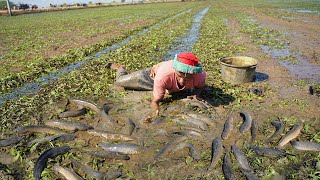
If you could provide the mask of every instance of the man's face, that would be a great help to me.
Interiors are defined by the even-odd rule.
[[[176,74],[177,80],[180,85],[184,85],[189,81],[192,79],[193,79],[194,74],[179,72],[180,71],[176,71]]]

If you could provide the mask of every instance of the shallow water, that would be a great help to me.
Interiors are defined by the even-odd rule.
[[[304,13],[313,14],[320,14],[320,11],[318,10],[314,10],[299,8],[280,8],[276,10],[280,10],[292,12]]]
[[[138,37],[159,26],[164,23],[173,19],[176,18],[181,15],[191,11],[191,9],[188,10],[180,13],[179,13],[145,29],[141,31],[137,34],[130,36],[127,38],[103,50],[96,53],[95,55],[87,57],[84,59],[80,61],[71,64],[58,70],[58,71],[50,73],[30,83],[26,83],[21,87],[17,88],[10,93],[7,94],[1,97],[0,98],[0,106],[1,106],[8,100],[16,100],[21,97],[30,94],[34,94],[38,92],[40,88],[44,85],[52,82],[65,75],[66,75],[74,70],[79,68],[83,65],[88,63],[88,62],[94,58],[99,58],[104,54],[106,54],[119,48],[123,45],[127,43],[132,39],[136,37]]]
[[[281,18],[289,20],[300,20],[304,22],[311,22],[320,23],[320,19],[316,20],[312,19],[307,19],[300,17],[296,17],[282,16]]]
[[[183,36],[175,40],[176,44],[175,46],[170,47],[169,51],[167,53],[163,58],[165,60],[175,58],[173,57],[175,54],[179,54],[181,52],[187,52],[185,51],[191,52],[192,50],[193,45],[197,42],[199,37],[200,23],[202,19],[208,11],[209,9],[209,7],[207,7],[197,13],[193,18],[194,18],[193,23],[189,31]]]
[[[303,79],[309,82],[320,83],[320,66],[318,65],[311,64],[304,58],[300,55],[294,54],[290,52],[287,48],[281,49],[282,50],[273,49],[267,46],[261,45],[261,49],[266,53],[270,55],[275,59],[277,59],[280,65],[288,69],[288,72],[293,75],[300,79]],[[298,62],[294,64],[286,60],[279,60],[280,58],[287,57],[287,56],[291,56],[295,57],[298,61]]]

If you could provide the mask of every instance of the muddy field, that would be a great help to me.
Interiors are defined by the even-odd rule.
[[[55,172],[53,168],[55,164],[72,169],[84,179],[95,179],[90,175],[70,161],[73,158],[99,172],[120,172],[117,179],[226,179],[222,169],[225,153],[230,156],[231,168],[237,179],[246,179],[244,171],[233,152],[232,145],[237,147],[243,151],[250,167],[250,172],[260,179],[320,179],[320,151],[305,151],[297,150],[289,143],[282,148],[288,154],[276,157],[260,156],[253,151],[250,145],[272,148],[277,147],[281,138],[298,123],[303,123],[303,127],[295,140],[320,143],[320,85],[320,48],[319,4],[301,3],[284,3],[280,1],[276,3],[256,1],[250,3],[239,1],[199,1],[184,9],[178,17],[161,23],[144,34],[134,38],[115,51],[105,54],[71,73],[53,82],[43,84],[35,94],[26,96],[14,101],[6,101],[0,110],[2,122],[1,140],[13,135],[13,130],[24,125],[42,125],[52,119],[67,120],[88,124],[97,130],[106,130],[128,136],[134,139],[127,141],[106,139],[92,134],[88,131],[63,131],[75,135],[75,139],[68,142],[57,141],[29,144],[34,139],[48,137],[49,133],[15,133],[24,139],[7,147],[1,147],[0,168],[0,179],[32,179],[37,160],[42,153],[51,148],[67,145],[72,149],[60,156],[50,158],[42,174],[42,179],[61,179],[61,175]],[[168,95],[161,104],[161,116],[155,117],[150,107],[152,92],[129,91],[113,85],[115,72],[106,68],[106,61],[117,62],[125,65],[129,71],[145,68],[156,63],[154,59],[170,58],[170,53],[185,49],[193,52],[200,58],[208,77],[203,98],[205,102],[191,101],[186,99],[187,93]],[[254,82],[237,85],[232,85],[222,80],[219,58],[229,56],[249,56],[258,60]],[[130,159],[123,160],[95,157],[83,151],[103,151],[100,145],[104,143],[120,144],[125,143],[134,144],[138,147],[134,153],[129,153]],[[62,118],[58,115],[69,110],[77,111],[79,108],[75,102],[67,102],[71,98],[87,100],[95,105],[86,106],[86,113],[75,117]],[[252,141],[252,128],[242,133],[240,129],[243,122],[240,112],[247,112],[255,123],[257,132],[256,139]],[[222,147],[216,144],[222,133],[226,120],[233,116],[233,129],[227,138],[220,141]],[[275,132],[275,127],[270,123],[274,120],[279,120],[284,126],[284,131],[269,143],[265,141]],[[288,10],[299,7],[301,9],[318,9],[317,13],[292,12]],[[216,159],[212,166],[212,146],[221,148]],[[152,25],[138,21],[148,27]],[[187,123],[191,116],[193,123]],[[89,45],[82,41],[82,46]],[[113,125],[108,125],[110,118]]]

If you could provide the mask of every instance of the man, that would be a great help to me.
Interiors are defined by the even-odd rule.
[[[117,70],[116,84],[125,88],[125,89],[140,90],[153,90],[153,98],[151,103],[151,107],[156,111],[156,115],[159,115],[160,109],[159,103],[163,99],[166,92],[170,93],[175,93],[181,91],[190,90],[194,90],[194,95],[189,97],[192,98],[200,99],[199,97],[205,85],[206,74],[203,70],[198,58],[193,54],[188,52],[184,52],[174,56],[176,57],[172,60],[162,62],[155,65],[150,69],[142,70],[138,71],[128,74],[122,65],[116,64],[109,64],[110,68]]]

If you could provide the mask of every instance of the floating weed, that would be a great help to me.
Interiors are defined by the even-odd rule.
[[[211,154],[210,150],[204,150],[206,151],[202,151],[200,157],[200,161],[205,161],[210,159],[211,155]]]
[[[282,101],[275,102],[271,105],[272,107],[287,108],[290,104],[289,100],[280,100]]]
[[[223,174],[219,174],[216,178],[219,180],[224,180],[225,178]]]
[[[296,83],[294,85],[300,88],[301,89],[302,89],[309,83],[306,81],[301,79],[294,82]]]
[[[128,171],[127,170],[126,175],[129,179],[136,179],[134,172],[130,171]]]
[[[272,29],[264,28],[254,21],[253,18],[242,14],[241,16],[237,16],[241,24],[241,32],[249,34],[253,40],[253,42],[259,45],[264,45],[277,49],[282,49],[285,47],[286,43],[278,39],[283,39],[284,35],[282,35],[279,31]]]
[[[307,107],[309,106],[307,105],[305,100],[297,99],[293,99],[292,102],[298,105],[298,106],[300,110],[303,110]]]
[[[316,132],[318,133],[313,134],[312,138],[310,140],[315,142],[320,143],[320,132]]]
[[[299,120],[299,119],[293,116],[289,117],[282,117],[281,121],[283,122],[287,125],[292,125],[298,122]]]
[[[297,64],[298,62],[297,58],[296,57],[292,55],[287,55],[289,56],[281,56],[277,58],[279,61],[287,61],[293,64]]]
[[[292,105],[297,105],[297,106],[300,110],[304,110],[307,106],[308,108],[307,102],[306,104],[305,100],[297,99],[293,99],[291,100],[283,100],[276,102],[275,102],[270,106],[274,107],[283,108],[288,108],[289,106],[292,107]]]
[[[199,162],[200,163],[196,163],[192,165],[194,166],[192,167],[201,168],[207,167],[207,164]]]
[[[264,163],[263,158],[260,157],[257,157],[253,158],[253,159],[250,163],[254,168],[255,169],[260,169],[264,167]]]
[[[156,176],[156,169],[154,165],[148,164],[147,167],[143,167],[142,170],[145,170],[148,174],[149,178],[151,175],[151,177]]]
[[[279,174],[277,173],[272,165],[270,165],[265,169],[264,174],[265,175],[261,178],[264,180],[268,180],[272,178],[274,176]]]
[[[184,158],[184,163],[185,161],[186,165],[190,165],[193,161],[193,158],[190,156],[188,156]]]

